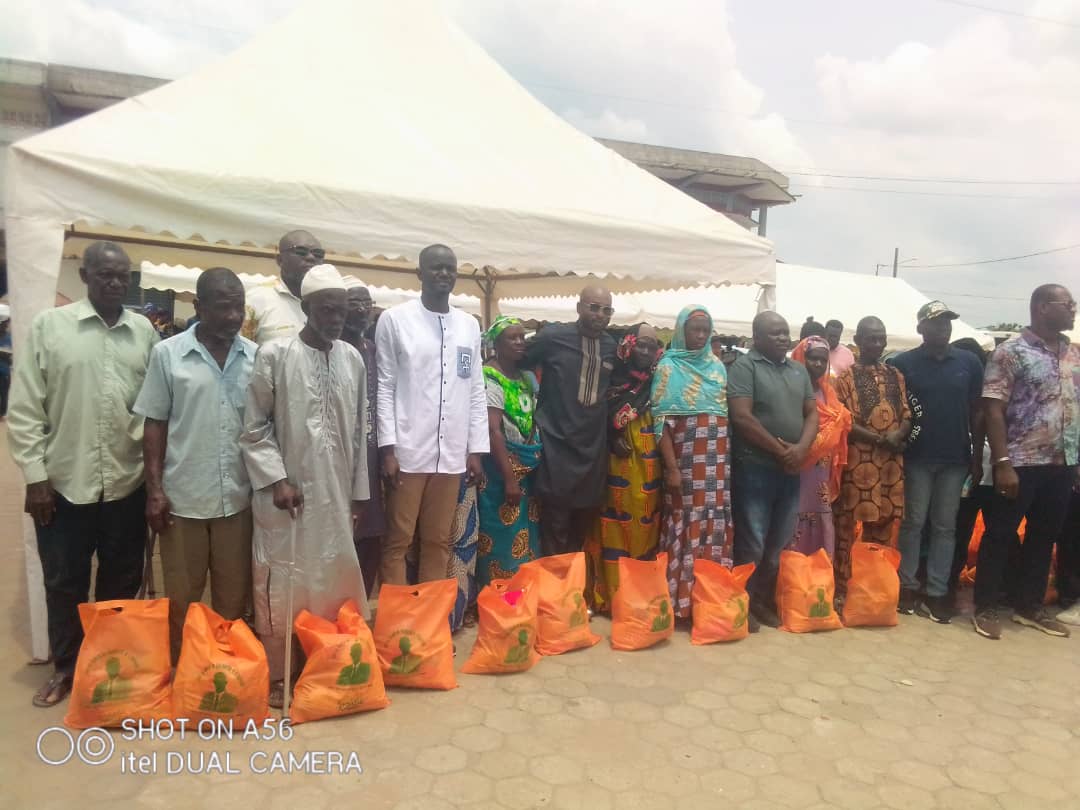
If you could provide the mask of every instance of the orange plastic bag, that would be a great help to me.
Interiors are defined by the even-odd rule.
[[[169,718],[171,707],[168,598],[153,600],[119,600],[79,604],[78,609],[84,633],[84,639],[78,655],[69,706],[64,722],[72,728],[117,727],[126,719],[152,721]]]
[[[670,637],[674,630],[674,616],[671,607],[666,575],[667,553],[660,553],[655,561],[641,561],[623,557],[618,560],[620,587],[612,597],[612,624],[611,647],[621,650],[637,650],[644,649]]]
[[[851,549],[852,574],[848,581],[846,596],[843,611],[843,623],[847,626],[894,626],[898,624],[897,610],[900,588],[898,570],[902,558],[898,550],[874,543],[854,543]]]
[[[174,716],[195,721],[203,719],[231,720],[233,729],[241,730],[250,719],[260,725],[268,716],[269,673],[265,649],[243,620],[226,620],[202,603],[192,603],[188,609],[183,630],[183,642],[173,685],[172,704]]]
[[[833,565],[825,549],[819,549],[809,556],[793,550],[786,550],[781,553],[776,590],[776,602],[784,630],[796,633],[841,629],[842,624],[833,607],[834,591]]]
[[[536,650],[543,656],[556,655],[577,649],[594,646],[601,638],[592,632],[589,626],[589,616],[584,596],[587,566],[584,551],[546,557],[521,565],[519,571],[530,570],[535,572],[539,599],[537,612],[538,618]]]
[[[449,618],[457,597],[457,582],[451,578],[414,585],[381,585],[374,629],[374,638],[385,685],[418,688],[449,690],[457,687]]]
[[[478,635],[469,658],[461,670],[469,674],[494,674],[520,672],[531,669],[542,657],[534,649],[537,633],[537,608],[539,597],[535,570],[520,570],[510,579],[495,580],[481,590],[477,600],[478,616]]]
[[[385,708],[389,703],[372,633],[363,618],[355,601],[350,598],[339,608],[336,624],[302,609],[294,623],[294,628],[307,660],[294,690],[290,710],[290,721],[299,723]]]
[[[749,598],[745,585],[755,569],[753,562],[730,569],[718,562],[704,558],[696,558],[694,562],[694,584],[691,593],[692,619],[691,644],[699,645],[740,640],[749,634],[748,614]]]

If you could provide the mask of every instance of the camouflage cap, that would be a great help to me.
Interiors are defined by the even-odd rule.
[[[945,317],[949,319],[958,319],[958,314],[951,310],[941,301],[937,300],[933,300],[922,306],[918,311],[917,316],[917,320],[920,324],[925,321],[940,317]]]

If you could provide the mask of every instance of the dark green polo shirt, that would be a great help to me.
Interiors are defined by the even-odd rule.
[[[747,354],[740,356],[728,371],[728,400],[743,397],[752,399],[752,413],[772,435],[790,443],[797,443],[801,436],[804,422],[803,409],[806,400],[814,400],[815,396],[808,373],[803,365],[787,358],[778,364],[772,362],[755,349],[751,349]],[[735,429],[733,440],[733,455],[736,460],[756,463],[775,467],[779,466],[774,457],[756,446],[742,440]]]

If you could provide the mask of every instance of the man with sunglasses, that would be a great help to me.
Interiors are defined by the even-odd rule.
[[[1054,546],[1064,523],[1080,453],[1080,346],[1071,343],[1064,333],[1074,327],[1077,304],[1066,287],[1049,283],[1036,288],[1030,299],[1031,325],[996,348],[987,366],[982,393],[986,432],[990,447],[994,495],[984,512],[986,528],[978,553],[973,624],[978,635],[995,640],[1001,637],[998,596],[1020,522],[1026,518],[1025,538],[1020,551],[1013,621],[1056,637],[1067,637],[1070,630],[1042,605]]]
[[[240,334],[260,345],[274,338],[297,336],[307,320],[301,308],[300,291],[304,277],[311,268],[321,263],[326,255],[318,240],[309,231],[295,230],[287,233],[279,239],[277,262],[280,269],[280,281],[273,287],[256,287],[248,292],[247,297],[245,322]]]
[[[613,313],[611,292],[592,285],[582,291],[577,307],[579,317],[576,323],[550,325],[542,328],[528,349],[522,365],[539,370],[541,380],[536,417],[544,447],[540,465],[536,473],[536,487],[541,503],[541,545],[544,556],[582,550],[585,534],[604,500],[608,460],[606,420],[606,395],[616,352],[616,340],[605,331]]]

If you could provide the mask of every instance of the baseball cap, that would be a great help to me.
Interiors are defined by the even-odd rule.
[[[945,317],[949,319],[957,319],[959,316],[953,311],[948,308],[942,301],[935,300],[927,303],[918,310],[917,317],[918,324],[928,320],[940,317]]]

